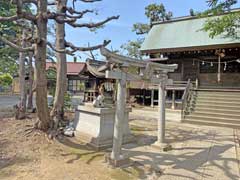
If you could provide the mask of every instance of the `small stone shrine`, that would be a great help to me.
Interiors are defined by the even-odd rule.
[[[115,113],[116,109],[114,107],[110,108],[106,107],[95,107],[91,104],[86,105],[82,106],[81,105],[77,107],[75,117],[75,134],[80,140],[89,144],[96,149],[99,150],[107,148],[112,147],[113,141],[113,133],[114,127]],[[131,111],[131,108],[126,108],[125,110],[123,122],[123,143],[127,143],[133,141],[133,136],[131,135],[128,123],[129,112]]]

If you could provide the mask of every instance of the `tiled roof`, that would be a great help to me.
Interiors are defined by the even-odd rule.
[[[219,16],[213,16],[208,18],[188,18],[176,20],[168,21],[154,25],[146,37],[141,49],[142,52],[156,51],[157,52],[168,52],[180,50],[185,50],[197,48],[201,49],[201,48],[205,47],[218,46],[218,47],[225,46],[233,46],[237,44],[240,46],[240,40],[238,39],[226,38],[223,34],[210,39],[208,32],[201,30],[203,28],[204,24],[207,20],[216,18]]]
[[[84,69],[86,65],[84,62],[67,62],[67,75],[77,75],[84,70]],[[51,62],[47,62],[46,65],[46,70],[47,70],[51,67],[56,67],[56,63]]]

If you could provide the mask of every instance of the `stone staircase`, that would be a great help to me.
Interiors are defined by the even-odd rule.
[[[220,90],[203,90],[205,91],[197,90],[193,98],[193,102],[190,108],[189,107],[190,110],[185,117],[183,121],[184,122],[194,124],[204,125],[217,126],[235,128],[240,128],[240,91]]]

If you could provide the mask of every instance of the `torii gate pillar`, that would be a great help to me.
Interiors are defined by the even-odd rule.
[[[157,142],[160,143],[164,143],[165,139],[165,118],[166,120],[165,115],[166,114],[165,111],[165,83],[163,82],[159,84],[159,103],[158,101],[159,106],[159,110],[158,127],[158,138]]]
[[[126,93],[127,95],[126,86],[127,80],[129,80],[127,73],[121,72],[116,72],[106,71],[106,78],[116,79],[117,85],[117,94],[116,109],[114,126],[113,145],[111,155],[106,157],[106,161],[111,165],[115,167],[119,167],[130,163],[130,161],[128,157],[124,157],[121,151],[122,150],[123,134],[123,130],[125,114],[126,104]]]
[[[158,125],[157,136],[157,140],[152,146],[155,148],[157,148],[163,151],[167,151],[172,149],[171,145],[166,144],[165,139],[165,125],[166,117],[165,108],[166,98],[165,93],[166,81],[162,81],[159,85],[159,100],[158,104],[159,112]]]
[[[116,108],[115,119],[114,128],[113,147],[111,155],[111,158],[115,160],[120,160],[121,158],[121,149],[123,136],[122,131],[123,133],[123,122],[126,104],[126,76],[124,77],[123,75],[123,78],[117,80],[117,95]]]

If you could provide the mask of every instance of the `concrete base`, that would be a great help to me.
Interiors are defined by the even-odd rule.
[[[170,144],[164,143],[155,142],[155,143],[150,146],[152,147],[161,151],[167,152],[165,151],[171,151],[172,150],[172,146]]]
[[[75,134],[77,138],[86,143],[87,143],[93,147],[97,150],[100,150],[112,147],[113,141],[113,134],[115,115],[115,109],[113,108],[95,108],[89,105],[85,105],[87,106],[80,106],[76,109],[74,126],[76,131]],[[129,112],[132,110],[129,108],[127,108],[125,114],[123,129],[123,144],[133,142],[135,139],[133,135],[131,135],[128,122]]]
[[[116,160],[112,159],[110,154],[106,154],[105,157],[105,162],[109,164],[111,166],[115,168],[122,167],[126,167],[131,165],[131,162],[129,158],[127,157],[123,157],[122,159]]]
[[[77,131],[75,133],[76,138],[83,142],[84,142],[91,146],[94,150],[98,151],[103,150],[109,148],[111,148],[113,144],[113,138],[108,138],[94,137],[90,134],[87,134]],[[133,135],[129,134],[123,136],[123,144],[131,143],[135,141],[136,139]]]

